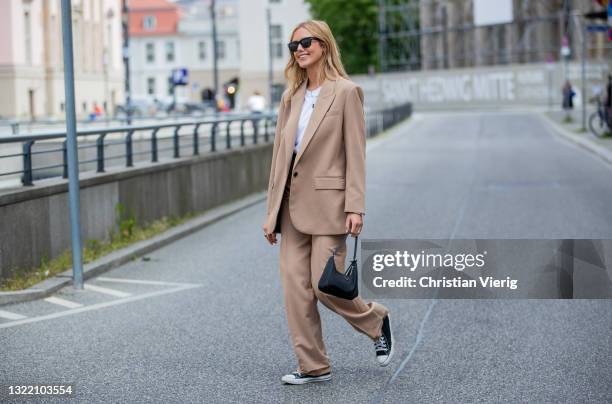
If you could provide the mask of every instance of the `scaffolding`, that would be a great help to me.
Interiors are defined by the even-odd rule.
[[[598,10],[602,7],[592,0],[512,0],[513,20],[507,23],[483,26],[475,26],[474,21],[473,0],[378,0],[379,14],[379,54],[380,66],[382,72],[443,69],[525,63],[551,62],[580,60],[582,40],[587,22],[581,16],[586,13]],[[609,62],[612,58],[612,42],[608,41],[606,32],[589,32],[586,36],[586,57],[591,60]],[[562,54],[561,49],[565,43],[567,53]]]

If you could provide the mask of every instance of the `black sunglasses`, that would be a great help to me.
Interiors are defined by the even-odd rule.
[[[293,41],[288,43],[288,47],[289,49],[292,53],[297,51],[298,49],[298,45],[300,45],[301,44],[304,49],[309,48],[311,45],[313,39],[319,41],[319,39],[315,37],[305,37],[298,41]]]

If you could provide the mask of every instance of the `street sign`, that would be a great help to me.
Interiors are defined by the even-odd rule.
[[[187,85],[188,83],[188,70],[185,68],[180,68],[176,69],[172,69],[172,81],[175,86],[180,85]]]
[[[608,1],[607,13],[608,17],[607,19],[608,25],[608,40],[611,40],[612,42],[612,1]]]
[[[607,32],[609,28],[608,27],[607,25],[599,24],[597,25],[589,25],[586,27],[588,32]]]
[[[571,54],[571,50],[569,46],[569,41],[567,37],[568,36],[563,36],[562,39],[562,45],[560,50],[560,54],[565,57],[569,57]]]

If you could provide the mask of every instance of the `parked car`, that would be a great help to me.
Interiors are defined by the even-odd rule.
[[[154,116],[160,108],[161,104],[159,101],[152,99],[144,98],[146,99],[132,99],[130,103],[130,115],[133,117],[139,117]],[[127,116],[127,109],[124,103],[116,106],[115,111],[115,116]]]

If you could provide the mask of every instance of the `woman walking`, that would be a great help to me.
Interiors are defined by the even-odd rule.
[[[318,288],[318,282],[328,259],[335,250],[336,268],[344,271],[347,235],[357,236],[362,230],[365,207],[365,128],[362,89],[348,79],[341,62],[337,45],[328,25],[324,21],[310,20],[299,24],[292,32],[289,48],[290,58],[285,69],[288,86],[281,99],[277,121],[267,199],[267,216],[263,227],[264,235],[270,244],[277,244],[276,234],[280,233],[280,272],[288,325],[298,363],[297,370],[282,377],[282,383],[299,384],[331,380],[331,368],[323,341],[317,301],[343,317],[353,328],[373,339],[377,363],[385,367],[392,357],[394,345],[387,307],[374,302],[366,303],[359,297],[347,300],[322,293]]]

